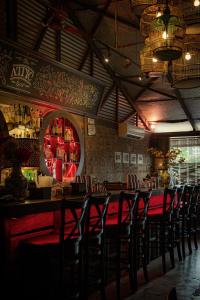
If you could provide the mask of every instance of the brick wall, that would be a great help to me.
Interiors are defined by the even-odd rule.
[[[87,124],[85,124],[85,163],[83,172],[91,175],[101,182],[105,180],[110,181],[126,181],[126,175],[129,173],[137,174],[140,179],[144,178],[148,174],[150,173],[150,159],[149,155],[146,151],[146,147],[147,149],[149,145],[150,134],[146,134],[144,139],[138,140],[137,139],[123,138],[118,137],[117,130],[110,124],[102,121],[96,120],[96,136],[87,136]],[[143,154],[143,164],[135,164],[115,163],[115,152],[128,153],[135,153],[138,160],[138,154]]]

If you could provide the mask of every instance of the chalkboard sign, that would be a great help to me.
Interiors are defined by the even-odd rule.
[[[67,67],[60,63],[55,62],[40,56],[30,50],[27,51],[20,49],[16,46],[7,42],[0,40],[0,87],[3,89],[9,90],[16,93],[29,96],[48,102],[63,106],[82,113],[95,115],[97,112],[99,102],[102,96],[104,87],[101,82],[93,78],[71,68]]]

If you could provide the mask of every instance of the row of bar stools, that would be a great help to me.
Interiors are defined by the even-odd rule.
[[[73,298],[88,299],[88,295],[93,291],[97,289],[101,290],[102,299],[106,299],[106,274],[108,270],[108,260],[115,257],[114,272],[116,279],[116,298],[120,299],[121,294],[120,280],[124,269],[128,270],[130,285],[134,292],[137,288],[137,271],[139,266],[138,261],[142,264],[145,280],[148,281],[148,277],[147,266],[148,262],[147,225],[147,218],[149,203],[151,192],[142,192],[121,192],[115,195],[92,195],[82,199],[81,201],[62,201],[61,210],[61,223],[60,227],[47,234],[29,238],[23,241],[19,247],[20,259],[22,270],[22,278],[24,285],[28,287],[28,293],[24,295],[30,298],[31,290],[33,293],[33,299],[47,298],[68,299]],[[112,202],[117,202],[118,206],[116,213],[110,223],[108,213],[108,205]],[[41,289],[38,288],[42,282]],[[46,281],[47,285],[43,286]]]

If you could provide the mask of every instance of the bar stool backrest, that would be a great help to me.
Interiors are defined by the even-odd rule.
[[[127,177],[127,189],[132,190],[139,189],[140,187],[140,183],[139,179],[138,179],[136,174],[128,174]]]
[[[185,185],[184,188],[181,201],[181,207],[182,213],[186,214],[187,216],[190,212],[190,210],[193,194],[195,190],[195,186],[193,186]]]
[[[86,223],[86,231],[87,233],[91,233],[102,235],[105,231],[106,218],[107,214],[108,206],[110,199],[110,194],[106,195],[102,195],[98,194],[100,195],[91,195],[89,199],[88,211]]]
[[[150,191],[139,191],[139,213],[138,215],[140,219],[141,220],[145,222],[147,218],[148,211],[150,199],[152,194],[152,193],[151,189]]]
[[[86,214],[88,208],[89,198],[86,196],[83,200],[79,200],[69,201],[63,200],[61,206],[61,218],[60,235],[60,239],[62,245],[66,239],[76,238],[80,241],[83,239]]]
[[[176,200],[177,193],[177,189],[176,187],[174,188],[166,188],[164,189],[163,208],[163,215],[169,214],[173,214]]]
[[[200,185],[196,185],[195,184],[194,189],[191,200],[190,207],[190,213],[198,214],[197,213],[197,208],[199,203],[200,197]]]
[[[138,211],[138,207],[139,193],[135,192],[136,193],[130,192],[126,192],[122,191],[120,194],[119,203],[119,209],[118,220],[118,224],[127,224],[131,227],[136,219]]]

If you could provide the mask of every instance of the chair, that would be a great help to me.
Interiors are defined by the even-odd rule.
[[[181,224],[180,233],[179,231],[182,247],[182,253],[184,260],[185,258],[185,238],[187,238],[187,243],[188,247],[189,255],[192,254],[192,237],[193,235],[194,244],[196,249],[198,248],[197,241],[197,205],[198,205],[200,189],[199,186],[193,186],[185,185],[183,188],[181,195],[179,207],[179,216]]]
[[[145,251],[145,239],[142,238],[146,227],[146,219],[148,204],[151,194],[151,192],[137,192],[123,191],[119,194],[111,195],[110,203],[113,201],[118,202],[118,209],[110,217],[108,214],[108,219],[106,225],[106,240],[108,249],[106,259],[110,262],[110,266],[107,264],[107,269],[114,271],[116,274],[115,278],[116,282],[116,298],[121,300],[121,279],[124,272],[128,272],[130,285],[132,292],[136,291],[138,287],[137,275],[138,267],[138,260],[141,260],[145,278],[147,280],[146,258]],[[141,251],[138,251],[140,246]]]
[[[88,211],[86,221],[85,231],[84,248],[84,263],[85,267],[84,278],[84,298],[87,299],[89,294],[93,291],[96,287],[100,289],[102,299],[106,299],[105,284],[105,230],[107,211],[110,198],[110,195],[96,194],[92,194],[89,200]]]
[[[33,299],[51,299],[76,298],[83,299],[83,288],[82,284],[83,272],[83,246],[85,219],[89,199],[87,197],[82,200],[70,201],[63,200],[61,204],[60,214],[61,216],[59,229],[53,231],[48,234],[25,239],[21,243],[18,250],[21,269],[21,279],[26,290],[25,293],[25,298],[33,296]]]
[[[106,224],[106,243],[107,247],[106,258],[106,270],[108,273],[111,269],[115,274],[116,288],[116,298],[120,299],[121,291],[121,277],[123,271],[128,271],[130,284],[132,291],[135,291],[137,288],[137,276],[136,259],[135,261],[137,247],[136,242],[136,228],[138,208],[138,193],[128,192],[123,191],[117,194],[111,194],[110,203],[115,203],[116,207],[116,211],[108,216]]]
[[[149,262],[148,238],[149,234],[148,233],[148,219],[149,203],[152,195],[152,191],[151,190],[149,191],[139,191],[139,212],[137,217],[138,219],[136,231],[137,233],[137,250],[135,259],[138,263],[138,269],[142,265],[145,281],[148,282],[149,280],[148,271],[147,266]]]
[[[130,190],[136,190],[140,188],[140,183],[139,179],[138,179],[136,174],[132,175],[134,174],[128,174],[127,177],[127,189]]]
[[[163,196],[162,207],[155,209],[150,209],[148,213],[148,230],[151,230],[148,240],[149,246],[150,249],[156,241],[156,247],[159,247],[160,253],[162,257],[162,263],[163,273],[166,273],[166,252],[168,249],[170,256],[170,261],[173,269],[175,265],[174,254],[174,249],[175,237],[174,239],[175,231],[175,222],[174,217],[175,219],[174,208],[176,199],[177,189],[175,188],[169,189],[171,188],[165,188]],[[179,260],[181,260],[180,248],[180,244],[177,243],[178,254],[179,256]],[[154,245],[153,247],[155,247],[155,243]]]
[[[90,193],[92,190],[92,180],[90,175],[77,175],[75,178],[75,182],[78,183],[85,183],[86,193]]]

